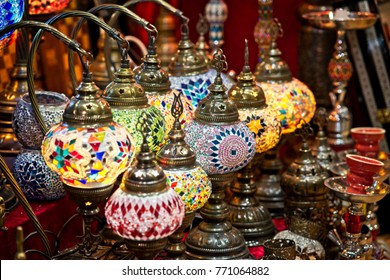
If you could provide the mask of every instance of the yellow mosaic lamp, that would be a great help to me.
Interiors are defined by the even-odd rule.
[[[301,81],[293,77],[288,65],[281,57],[281,52],[278,48],[276,42],[277,37],[282,36],[283,32],[280,22],[275,18],[269,29],[272,39],[272,41],[268,55],[260,65],[255,74],[257,82],[264,92],[268,105],[278,110],[280,114],[280,119],[282,127],[282,133],[286,134],[294,132],[302,120],[308,124],[314,115],[316,107],[316,102],[313,92]]]

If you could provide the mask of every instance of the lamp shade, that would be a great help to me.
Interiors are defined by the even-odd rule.
[[[0,30],[9,25],[20,21],[22,18],[24,11],[24,1],[22,0],[9,0],[5,1],[1,1],[0,4]],[[11,41],[15,38],[16,34],[12,31],[1,37],[0,38],[0,50],[4,47],[11,43]]]
[[[65,184],[76,187],[82,187],[93,188],[104,187],[114,183],[119,175],[126,170],[134,154],[134,141],[126,128],[119,125],[112,120],[112,116],[111,109],[107,102],[97,94],[99,90],[93,82],[91,75],[84,73],[83,81],[76,90],[77,95],[71,99],[66,108],[63,117],[63,121],[59,124],[51,128],[45,135],[42,146],[42,154],[46,162],[50,168],[60,174],[62,180]]]
[[[29,15],[35,15],[50,14],[55,13],[61,11],[67,7],[71,0],[28,0],[29,2]]]
[[[245,124],[239,120],[238,110],[236,105],[233,101],[228,99],[221,75],[222,69],[227,69],[226,59],[221,50],[217,51],[219,52],[214,53],[213,62],[217,70],[217,75],[214,82],[209,88],[210,94],[200,102],[198,107],[195,112],[194,120],[185,127],[186,137],[186,141],[196,154],[197,161],[206,172],[208,174],[224,174],[234,172],[246,166],[253,158],[256,150],[255,141],[253,134]]]

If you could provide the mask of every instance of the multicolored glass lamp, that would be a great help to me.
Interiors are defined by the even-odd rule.
[[[219,48],[221,48],[224,43],[224,23],[227,19],[228,15],[228,7],[226,3],[222,0],[211,0],[206,4],[205,11],[205,15],[210,25],[209,35],[209,39],[210,45],[215,52]]]
[[[186,134],[185,139],[188,144],[195,152],[197,161],[206,172],[212,183],[212,193],[207,203],[200,211],[203,221],[189,232],[186,242],[187,249],[185,253],[187,259],[236,259],[247,258],[249,254],[243,236],[239,230],[233,227],[229,221],[229,209],[224,201],[225,189],[235,176],[235,172],[245,167],[255,157],[256,143],[253,134],[245,124],[239,120],[237,105],[228,98],[221,74],[222,70],[227,70],[226,57],[220,49],[214,54],[212,64],[216,68],[217,74],[214,82],[209,88],[210,94],[201,101],[195,112],[194,120],[185,127]]]
[[[180,228],[168,238],[168,243],[165,249],[168,258],[178,259],[182,258],[186,248],[184,242],[182,242],[184,234],[183,231],[191,225],[195,216],[195,212],[205,205],[211,193],[211,183],[205,171],[196,162],[196,156],[192,149],[185,143],[185,135],[182,129],[179,118],[183,111],[183,105],[180,97],[181,93],[178,93],[175,97],[172,107],[172,114],[175,119],[173,128],[169,133],[169,141],[157,152],[157,160],[159,164],[163,169],[167,177],[167,183],[181,198],[185,206],[185,218]]]
[[[262,89],[257,85],[249,65],[249,53],[247,40],[245,40],[245,64],[242,71],[238,77],[238,82],[229,90],[229,98],[237,104],[239,116],[240,120],[245,123],[256,138],[256,154],[258,158],[262,153],[276,146],[280,139],[282,130],[279,118],[279,112],[266,104],[264,93]],[[229,202],[230,214],[230,219],[233,225],[241,231],[245,239],[248,246],[258,246],[265,240],[272,238],[275,232],[275,228],[268,210],[258,202],[254,195],[256,191],[256,186],[254,183],[254,175],[255,163],[250,162],[247,166],[238,171],[236,181],[230,189],[234,193]]]
[[[272,39],[271,40],[271,35],[267,32],[269,28],[273,21],[273,0],[258,0],[258,11],[259,17],[254,29],[254,38],[258,46],[258,62],[256,66],[255,76],[259,75],[259,69],[261,62],[263,62],[267,54],[268,54]]]
[[[167,183],[167,178],[161,166],[156,163],[154,153],[150,151],[146,138],[147,134],[146,129],[147,123],[145,122],[146,116],[139,119],[138,127],[143,136],[143,140],[140,151],[136,157],[137,161],[125,173],[120,187],[113,193],[106,204],[105,210],[105,214],[108,225],[113,231],[124,239],[129,250],[133,252],[138,259],[153,259],[163,250],[167,242],[167,237],[174,233],[181,225],[184,217],[185,209],[184,205],[180,197]]]
[[[28,0],[29,4],[29,15],[43,15],[52,14],[63,10],[67,7],[71,0]]]
[[[15,94],[15,89],[19,89],[17,83],[17,79],[11,80],[7,86],[0,94],[0,154],[5,157],[9,157],[10,156],[15,157],[20,150],[21,146],[18,142],[16,137],[12,129],[12,114],[18,98],[22,95],[21,90],[17,90],[18,94]],[[0,30],[8,26],[21,20],[24,12],[24,0],[11,1],[2,1],[0,4]],[[3,198],[7,211],[9,211],[17,205],[17,200],[15,195],[7,184],[3,184],[0,187],[0,197]],[[17,40],[17,33],[12,30],[4,35],[0,36],[0,50],[11,44],[13,40]],[[11,74],[11,76],[17,76],[15,69]],[[23,86],[24,93],[27,91],[27,86]]]
[[[269,29],[272,39],[272,41],[268,55],[261,64],[258,75],[256,75],[256,80],[264,92],[268,105],[276,109],[280,112],[280,116],[282,127],[282,134],[293,133],[302,120],[309,123],[315,113],[316,103],[313,93],[307,86],[297,79],[291,76],[291,72],[287,64],[281,57],[281,53],[276,44],[277,37],[283,35],[283,31],[280,22],[275,18]]]
[[[136,125],[140,117],[144,117],[147,124],[147,140],[150,148],[154,153],[162,146],[166,133],[166,129],[164,116],[161,113],[156,107],[150,105],[144,91],[143,87],[135,82],[134,74],[130,67],[130,62],[127,58],[127,50],[122,48],[122,58],[120,67],[115,74],[115,79],[106,88],[103,93],[103,98],[111,105],[114,121],[126,127],[135,140],[135,147],[137,152],[141,147],[143,137],[141,133],[136,129]]]
[[[197,51],[194,44],[190,39],[189,34],[188,19],[182,19],[181,32],[181,39],[178,46],[178,51],[172,59],[168,68],[170,76],[171,88],[182,92],[191,102],[194,108],[198,108],[198,103],[208,95],[208,88],[211,84],[216,74],[215,70],[209,67],[210,66],[207,62],[204,56]],[[220,73],[224,84],[229,90],[233,84],[232,80],[226,74]]]

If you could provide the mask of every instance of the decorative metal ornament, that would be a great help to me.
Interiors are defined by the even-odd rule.
[[[176,54],[173,58],[169,66],[169,72],[171,75],[169,79],[171,83],[171,88],[182,92],[191,102],[194,108],[197,108],[199,102],[207,96],[209,92],[208,89],[217,73],[214,69],[210,69],[203,55],[202,55],[195,49],[195,45],[189,40],[189,30],[188,23],[186,22],[181,25],[181,39],[178,46],[178,50]],[[220,73],[223,79],[223,82],[229,90],[233,83],[227,75]]]
[[[140,118],[139,123],[139,128],[143,135],[143,142],[140,151],[137,155],[137,163],[130,167],[124,175],[120,186],[109,199],[105,208],[105,215],[109,226],[115,233],[124,238],[127,246],[136,256],[139,259],[153,259],[165,246],[167,241],[167,237],[177,230],[182,223],[184,216],[184,205],[180,197],[176,194],[174,190],[167,185],[167,180],[163,170],[155,161],[155,155],[150,150],[146,141],[146,125],[145,118]]]
[[[228,15],[228,8],[226,4],[223,0],[210,0],[206,5],[205,10],[205,14],[208,21],[210,25],[209,36],[210,45],[215,52],[219,48],[221,48],[224,43],[224,23],[227,19]]]
[[[246,166],[252,159],[255,153],[255,139],[247,126],[239,121],[237,106],[233,101],[229,100],[221,76],[221,72],[227,69],[227,62],[222,50],[218,50],[213,57],[212,65],[216,68],[217,75],[213,84],[209,87],[210,93],[207,97],[200,101],[195,113],[194,120],[185,127],[186,141],[195,152],[197,161],[207,173],[212,183],[212,193],[209,200],[200,212],[204,220],[195,228],[191,230],[186,240],[186,258],[193,259],[239,259],[248,257],[248,251],[245,245],[245,241],[239,230],[233,227],[228,220],[229,210],[224,201],[226,186],[234,179],[234,172]]]
[[[272,39],[269,54],[261,64],[256,74],[256,80],[264,91],[268,106],[271,106],[279,111],[283,134],[294,132],[302,119],[309,124],[315,112],[316,102],[313,93],[307,86],[297,79],[291,76],[291,72],[287,64],[281,57],[281,53],[276,44],[277,37],[283,35],[280,23],[276,18],[269,29]]]
[[[302,127],[297,130],[297,132],[302,138],[302,144],[299,150],[299,154],[297,158],[282,175],[280,184],[286,195],[285,202],[286,214],[290,217],[294,215],[302,215],[306,218],[312,221],[318,222],[326,227],[327,224],[326,217],[328,210],[328,205],[327,196],[328,190],[324,185],[324,180],[329,177],[327,171],[323,169],[312,155],[311,150],[306,140],[313,132],[311,128],[308,124],[302,124]]]
[[[168,243],[165,249],[169,258],[182,258],[186,248],[182,242],[183,234],[183,230],[190,226],[197,210],[204,206],[211,194],[211,183],[206,173],[196,162],[196,155],[185,141],[185,135],[181,127],[180,119],[179,118],[183,111],[183,105],[179,94],[175,95],[175,99],[172,105],[172,115],[175,119],[173,127],[169,134],[169,141],[161,148],[157,154],[157,161],[163,169],[167,177],[167,185],[171,187],[181,198],[184,204],[186,216],[181,227],[173,234],[168,239]]]
[[[209,31],[209,27],[208,23],[204,15],[200,14],[199,19],[196,26],[196,29],[199,35],[198,40],[195,45],[196,50],[203,56],[207,64],[211,63],[212,57],[212,53],[211,48],[207,42],[205,38],[205,34]]]
[[[158,109],[153,106],[150,106],[144,90],[142,86],[136,83],[133,72],[130,67],[130,62],[125,56],[125,50],[123,50],[123,56],[120,67],[115,74],[115,80],[110,83],[103,92],[103,96],[111,106],[113,115],[113,120],[127,128],[129,132],[133,137],[135,141],[135,145],[137,152],[140,148],[143,140],[142,134],[136,129],[136,125],[140,117],[145,117],[148,124],[147,128],[148,132],[147,140],[152,151],[157,151],[161,146],[164,140],[166,133],[165,119]]]
[[[336,154],[334,150],[329,146],[327,138],[324,129],[326,125],[328,116],[326,109],[322,107],[317,109],[313,122],[318,126],[319,130],[316,136],[315,141],[312,147],[312,153],[316,158],[319,164],[326,170],[328,170],[330,176],[331,163],[336,159]]]

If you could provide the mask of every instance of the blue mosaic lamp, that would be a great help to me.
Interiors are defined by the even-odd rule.
[[[221,74],[222,70],[227,70],[226,58],[221,49],[213,54],[212,64],[215,68],[217,73],[214,83],[209,88],[210,93],[200,102],[195,112],[194,120],[185,127],[185,139],[188,144],[195,152],[197,161],[206,172],[212,183],[212,193],[206,205],[201,209],[200,213],[203,219],[199,226],[191,230],[186,240],[187,249],[185,254],[188,259],[238,259],[247,258],[249,253],[243,236],[239,230],[233,227],[228,220],[229,210],[224,200],[225,187],[235,178],[235,172],[243,168],[253,159],[256,149],[256,142],[253,134],[245,124],[239,120],[239,114],[236,104],[228,98]]]
[[[9,0],[7,1],[0,1],[0,30],[9,25],[21,21],[24,11],[24,0]],[[0,37],[0,49],[1,49],[10,44],[13,40],[16,34],[12,31]]]
[[[195,44],[189,39],[189,33],[188,22],[183,22],[181,28],[181,39],[178,45],[178,50],[172,59],[168,68],[170,75],[171,88],[182,92],[191,102],[195,110],[198,106],[199,102],[207,96],[213,80],[217,74],[216,70],[211,68],[204,56],[196,50]],[[225,86],[230,89],[233,84],[232,80],[224,73],[219,73]]]

